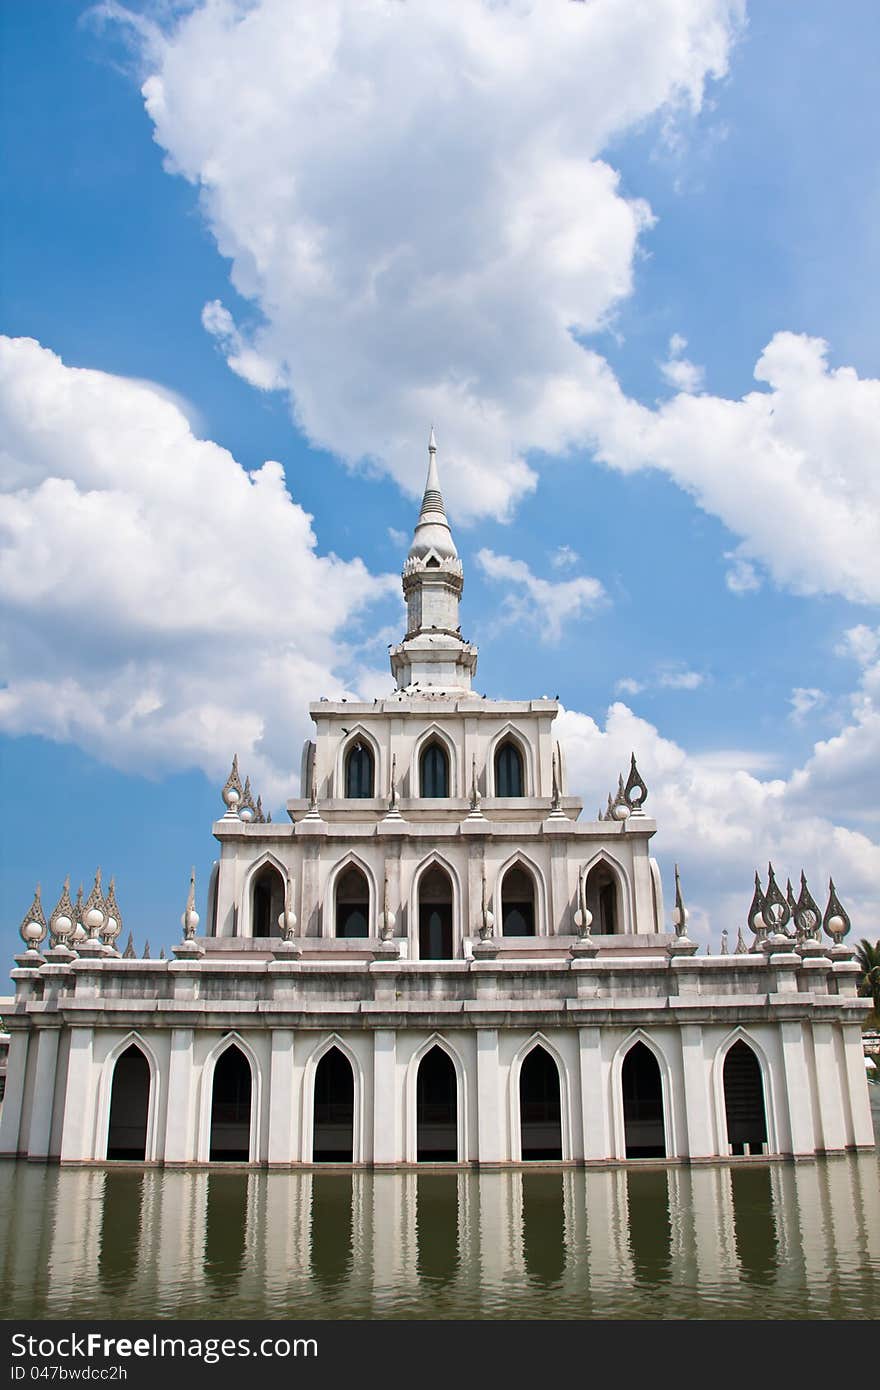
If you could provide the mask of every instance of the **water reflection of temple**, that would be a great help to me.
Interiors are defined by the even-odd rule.
[[[861,1283],[867,1303],[880,1297],[880,1196],[875,1159],[852,1156],[815,1164],[569,1170],[535,1169],[481,1174],[428,1170],[383,1175],[351,1171],[263,1174],[231,1169],[189,1172],[75,1169],[46,1173],[19,1165],[3,1209],[0,1262],[7,1305],[14,1315],[17,1291],[37,1294],[42,1317],[85,1316],[112,1308],[116,1315],[185,1315],[209,1304],[238,1316],[294,1310],[299,1314],[380,1317],[400,1312],[487,1317],[500,1305],[516,1315],[611,1316],[626,1295],[646,1314],[685,1315],[687,1300],[707,1314],[789,1308],[788,1316],[839,1316]]]

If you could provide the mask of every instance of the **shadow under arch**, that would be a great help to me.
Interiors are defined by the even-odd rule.
[[[450,1087],[443,1084],[439,1067],[436,1076],[437,1083],[438,1131],[436,1152],[452,1153],[453,1157],[434,1161],[465,1162],[467,1157],[467,1125],[466,1121],[468,1097],[466,1068],[458,1051],[440,1033],[434,1033],[422,1043],[409,1060],[406,1073],[405,1092],[405,1156],[408,1163],[426,1160],[419,1157],[420,1138],[419,1131],[419,1074],[425,1058],[434,1051],[444,1054],[451,1064],[454,1074],[454,1132],[450,1120]],[[423,1093],[422,1117],[426,1120],[425,1105],[432,1103]],[[454,1148],[440,1148],[454,1138]]]
[[[529,1162],[542,1157],[566,1161],[572,1158],[570,1096],[570,1080],[566,1064],[562,1055],[543,1033],[537,1032],[528,1038],[518,1050],[511,1063],[509,1075],[509,1115],[511,1142],[511,1158],[515,1161]],[[538,1085],[530,1090],[529,1121],[524,1115],[522,1069],[536,1051],[541,1051],[555,1070],[555,1105],[553,1093],[553,1075],[545,1068],[544,1075],[535,1078]],[[559,1152],[541,1154],[536,1151],[527,1155],[526,1149],[555,1149]],[[532,1134],[526,1135],[527,1123],[536,1126]]]
[[[334,864],[327,878],[324,893],[322,916],[322,932],[325,937],[339,937],[339,917],[337,897],[339,887],[347,874],[354,870],[363,876],[367,891],[366,930],[363,934],[366,938],[378,935],[376,923],[377,905],[377,886],[374,873],[367,861],[354,851],[350,851],[338,863]]]
[[[158,1126],[161,1085],[161,1071],[157,1057],[151,1046],[138,1031],[132,1030],[116,1043],[104,1060],[99,1087],[92,1155],[98,1161],[115,1157],[109,1153],[111,1116],[117,1063],[134,1046],[145,1059],[149,1072],[149,1086],[143,1147],[140,1161],[152,1162],[158,1158]]]
[[[238,1032],[232,1031],[223,1036],[209,1053],[202,1067],[197,1155],[199,1162],[224,1161],[255,1162],[259,1154],[259,1118],[261,1111],[263,1077],[259,1059],[254,1050]],[[237,1077],[230,1068],[230,1092],[227,1103],[233,1112],[228,1120],[218,1118],[219,1124],[232,1126],[234,1131],[229,1133],[217,1147],[225,1152],[225,1158],[214,1160],[214,1104],[216,1071],[224,1056],[231,1048],[235,1049],[249,1068],[248,1083],[238,1063]],[[233,1152],[240,1156],[232,1158]]]
[[[305,1163],[332,1161],[335,1160],[315,1158],[316,1136],[317,1072],[326,1056],[335,1050],[348,1064],[351,1071],[353,1090],[351,1102],[351,1159],[336,1159],[335,1161],[359,1163],[364,1161],[364,1071],[357,1053],[340,1035],[334,1032],[315,1047],[306,1060],[304,1068],[302,1095],[301,1142],[301,1161]]]
[[[410,946],[413,959],[454,959],[460,944],[462,913],[462,886],[455,866],[435,850],[419,863],[414,870],[409,896],[408,915]],[[435,869],[444,874],[450,885],[450,895],[435,894],[430,880],[425,891],[422,886],[426,879]],[[432,913],[428,908],[435,908],[436,920],[432,922]],[[430,954],[422,953],[423,935],[426,949]]]
[[[608,851],[603,849],[584,865],[584,881],[586,904],[593,917],[591,932],[593,936],[623,934],[633,930],[629,883],[625,869]]]
[[[677,1152],[671,1096],[671,1077],[669,1064],[661,1046],[644,1029],[636,1029],[621,1043],[612,1061],[611,1071],[612,1107],[615,1135],[615,1157],[622,1160],[631,1157],[659,1157],[674,1158]],[[641,1045],[643,1052],[637,1053],[627,1070],[627,1085],[632,1077],[633,1088],[629,1095],[629,1107],[624,1092],[624,1070],[631,1053]],[[644,1054],[648,1055],[656,1068],[655,1076]]]
[[[278,917],[283,909],[289,872],[287,868],[273,851],[267,850],[249,866],[243,878],[239,910],[239,936],[253,938],[257,935],[255,915],[257,908],[258,889],[268,893],[267,900],[260,908],[260,936],[279,936]],[[275,872],[276,878],[271,878],[268,872],[271,868]]]

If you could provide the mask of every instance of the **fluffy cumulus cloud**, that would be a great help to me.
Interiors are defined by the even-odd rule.
[[[537,629],[541,641],[548,644],[559,643],[571,623],[589,614],[605,601],[605,592],[599,580],[589,576],[580,576],[566,580],[550,581],[535,576],[525,562],[483,548],[477,553],[476,560],[482,571],[488,578],[506,585],[507,589],[503,602],[504,621],[524,623]]]
[[[707,81],[724,75],[745,0],[663,0],[627,5],[615,0],[457,0],[297,0],[206,1],[170,7],[164,27],[133,17],[147,71],[142,92],[168,167],[199,187],[203,208],[238,293],[254,307],[249,315],[213,301],[203,319],[233,369],[261,389],[284,386],[298,421],[312,440],[352,462],[379,463],[411,491],[419,487],[421,446],[430,419],[437,422],[445,459],[444,483],[457,515],[505,512],[535,484],[529,450],[558,451],[582,442],[597,369],[577,340],[603,326],[632,287],[634,254],[653,217],[645,202],[625,192],[606,154],[613,140],[650,118],[699,109]]]
[[[371,683],[349,634],[366,605],[396,588],[396,579],[372,576],[361,562],[319,555],[309,516],[289,497],[280,463],[271,461],[249,474],[219,445],[196,437],[178,403],[146,383],[69,367],[34,340],[0,338],[0,587],[4,624],[3,658],[8,680],[0,691],[0,729],[72,741],[114,764],[153,773],[195,764],[217,778],[235,749],[266,795],[288,794],[305,732],[305,700],[345,689],[345,681]]]
[[[815,896],[824,908],[829,874],[833,876],[853,919],[855,939],[873,934],[880,906],[880,847],[867,826],[854,824],[862,808],[847,801],[858,745],[864,746],[865,727],[858,717],[836,740],[818,745],[805,765],[788,776],[772,776],[765,757],[738,750],[696,755],[670,740],[620,701],[609,708],[604,726],[585,714],[563,709],[554,727],[565,748],[569,788],[586,798],[585,814],[595,814],[628,766],[632,750],[650,789],[646,810],[659,821],[654,851],[659,855],[669,900],[673,860],[680,863],[695,938],[719,943],[721,930],[726,928],[733,943],[751,899],[755,867],[766,880],[766,861],[771,860],[784,888],[786,875],[796,882],[803,867]],[[877,727],[872,728],[874,754],[880,745]]]

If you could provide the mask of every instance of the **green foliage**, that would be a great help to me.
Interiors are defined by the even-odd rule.
[[[866,996],[871,996],[873,1001],[873,1013],[880,1016],[880,941],[873,942],[863,939],[855,949],[855,958],[862,971],[859,984],[859,994]]]

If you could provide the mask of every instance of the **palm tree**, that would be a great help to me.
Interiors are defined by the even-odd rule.
[[[873,942],[863,939],[855,949],[855,956],[862,972],[859,984],[859,993],[863,995],[871,995],[873,1002],[873,1012],[880,1017],[880,941]]]

